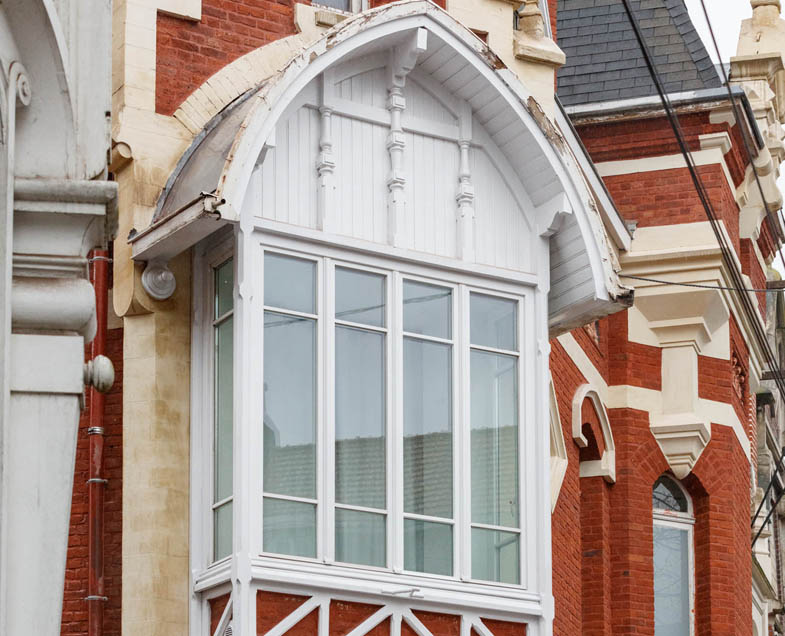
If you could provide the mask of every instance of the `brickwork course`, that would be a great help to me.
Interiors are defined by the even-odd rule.
[[[607,409],[616,449],[616,482],[610,483],[601,477],[580,478],[580,462],[598,459],[606,445],[595,407],[587,400],[579,408],[589,447],[580,449],[572,437],[573,396],[588,380],[559,338],[551,341],[551,368],[569,464],[552,518],[554,635],[654,636],[652,486],[670,467],[650,430],[650,412],[633,408]],[[695,517],[695,636],[751,635],[750,462],[729,426],[713,425],[711,440],[683,485],[693,500]],[[203,0],[201,21],[157,13],[155,112],[168,117],[209,77],[244,54],[296,32],[293,0]],[[564,104],[577,104],[655,94],[618,0],[549,0],[551,28],[569,61],[559,72],[558,95]],[[107,346],[118,376],[106,403],[105,581],[108,599],[104,616],[104,636],[120,635],[122,495],[122,329],[109,330]],[[719,87],[719,79],[679,0],[632,0],[665,74],[666,89],[673,92]],[[659,392],[663,389],[662,348],[630,340],[630,314],[625,310],[569,334],[608,387],[625,386]],[[707,218],[685,168],[607,176],[604,182],[623,217],[641,228],[704,222]],[[88,402],[79,429],[61,634],[87,635],[87,442]],[[593,162],[651,158],[675,154],[679,149],[663,117],[576,126]],[[740,370],[749,378],[750,356],[748,337],[731,316],[728,344],[731,360],[699,355],[699,397],[732,406],[755,450],[755,401],[747,383],[739,394],[733,383]],[[744,272],[756,287],[765,285],[766,277],[754,249],[770,260],[776,242],[765,223],[756,240],[740,237],[738,205],[723,170],[714,164],[698,168],[717,212],[726,226]],[[750,158],[745,155],[737,126],[712,123],[704,112],[681,117],[690,149],[700,150],[700,135],[727,132],[733,143],[726,159],[734,186],[742,184]],[[264,634],[308,598],[265,591],[257,595],[257,633]],[[379,608],[372,605],[332,601],[330,634],[345,634]],[[417,616],[436,636],[459,635],[461,626],[455,615],[421,613]],[[317,613],[313,611],[287,633],[300,636],[317,634]],[[526,630],[517,624],[486,621],[496,636],[520,636]],[[211,600],[211,634],[216,629],[229,596]],[[390,624],[382,623],[370,634],[390,635]],[[765,293],[756,297],[765,316]]]

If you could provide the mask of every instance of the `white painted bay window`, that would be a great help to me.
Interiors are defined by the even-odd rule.
[[[523,296],[467,284],[453,276],[423,275],[422,267],[411,273],[390,261],[387,267],[320,256],[263,248],[263,377],[258,398],[262,402],[261,513],[262,525],[260,555],[517,586],[522,581],[520,480],[521,338],[523,326]],[[231,404],[226,404],[232,389],[232,261],[214,268],[215,425],[213,460],[215,476],[214,517],[214,561],[231,553]]]
[[[214,477],[212,510],[213,520],[213,554],[216,561],[231,554],[232,540],[233,490],[232,486],[233,458],[233,308],[234,279],[233,260],[228,259],[212,269],[213,302],[212,333],[214,352],[213,362],[214,410],[213,444],[214,452],[213,473]]]

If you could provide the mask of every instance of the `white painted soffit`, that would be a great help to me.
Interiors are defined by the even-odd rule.
[[[616,207],[604,183],[575,130],[561,103],[557,97],[557,107],[555,115],[555,122],[560,131],[564,136],[584,175],[600,207],[600,211],[607,230],[615,242],[618,248],[625,251],[629,250],[632,238],[629,230],[623,218]]]
[[[631,301],[631,291],[620,283],[614,256],[600,211],[607,204],[596,201],[576,157],[564,135],[549,121],[537,102],[497,55],[463,25],[431,2],[419,0],[390,4],[352,17],[326,32],[321,39],[294,57],[280,70],[229,104],[204,127],[179,162],[162,193],[151,225],[130,238],[135,260],[167,259],[190,246],[172,237],[186,233],[191,244],[219,226],[204,210],[204,200],[214,200],[224,221],[238,221],[252,173],[286,108],[309,83],[329,67],[357,56],[394,47],[417,27],[429,30],[429,52],[447,47],[465,64],[459,73],[463,85],[445,88],[470,104],[481,123],[498,113],[486,113],[479,107],[484,91],[494,91],[503,98],[510,122],[498,144],[513,167],[522,167],[517,173],[537,211],[541,231],[546,232],[559,215],[566,213],[581,235],[581,251],[591,273],[579,297],[581,318],[612,313]],[[477,92],[477,84],[486,81],[487,87]],[[503,143],[519,137],[520,143]],[[564,314],[557,320],[566,326]],[[195,223],[206,229],[194,230]],[[552,230],[558,235],[559,223]]]

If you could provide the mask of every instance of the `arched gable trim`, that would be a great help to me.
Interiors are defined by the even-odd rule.
[[[580,477],[586,477],[601,476],[611,483],[615,483],[615,445],[606,409],[599,396],[598,392],[589,384],[583,384],[577,389],[572,402],[572,431],[573,439],[579,447],[584,448],[589,444],[582,431],[583,426],[582,409],[585,399],[590,401],[598,417],[604,442],[604,449],[601,459],[592,461],[585,461],[580,464]]]
[[[558,271],[551,278],[569,278],[562,300],[551,304],[559,310],[551,316],[551,331],[562,330],[583,320],[612,312],[630,303],[632,293],[618,281],[613,252],[598,212],[597,204],[564,137],[553,125],[519,80],[485,44],[448,14],[428,1],[400,2],[359,14],[328,31],[321,39],[290,60],[286,66],[220,112],[197,138],[177,167],[160,198],[152,226],[132,239],[136,260],[166,259],[175,253],[158,245],[149,232],[189,207],[202,204],[207,212],[219,211],[223,220],[238,222],[253,170],[268,148],[274,146],[275,128],[297,96],[313,79],[362,49],[364,56],[384,49],[403,50],[418,30],[426,30],[434,41],[449,47],[463,64],[463,71],[487,85],[482,92],[500,98],[509,123],[504,134],[521,142],[505,144],[504,153],[533,204],[537,235],[551,239],[553,260],[553,245],[568,246],[570,259],[591,272],[591,276],[572,276],[573,272]],[[553,241],[563,229],[566,234],[564,241]],[[540,283],[550,290],[549,279]],[[191,237],[200,238],[199,232],[191,232]],[[161,229],[160,236],[172,234]],[[189,246],[180,244],[179,251]]]

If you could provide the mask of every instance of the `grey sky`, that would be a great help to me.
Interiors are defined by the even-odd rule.
[[[741,21],[751,16],[752,11],[749,0],[704,0],[718,43],[723,61],[728,61],[730,57],[735,56]],[[693,22],[712,58],[717,63],[717,57],[709,34],[700,0],[685,0],[689,12]]]

